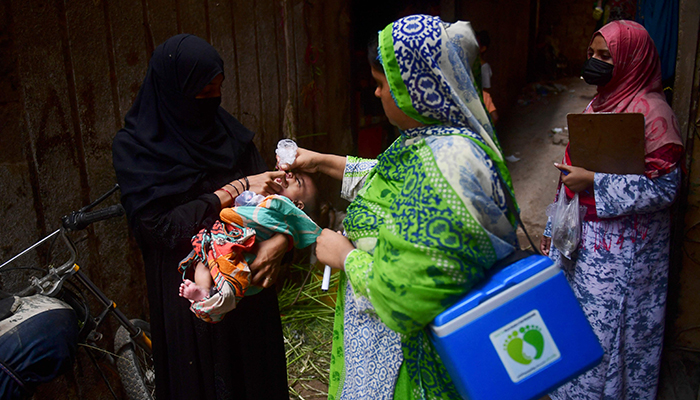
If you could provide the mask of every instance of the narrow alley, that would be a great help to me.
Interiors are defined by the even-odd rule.
[[[568,139],[566,127],[566,114],[571,113],[581,113],[595,94],[595,87],[587,84],[576,76],[559,80],[549,84],[530,84],[523,91],[518,103],[496,128],[510,169],[523,221],[533,241],[539,246],[539,239],[546,223],[545,209],[553,200],[559,173],[552,163],[561,161]],[[527,242],[521,230],[521,244],[524,248]]]
[[[597,89],[578,78],[571,77],[544,84],[529,84],[523,91],[517,103],[496,127],[505,156],[509,159],[508,165],[512,178],[523,222],[535,245],[539,247],[539,242],[547,220],[545,209],[553,201],[560,172],[551,164],[561,161],[568,139],[566,116],[570,113],[581,113],[594,96]],[[698,391],[700,387],[700,354],[693,350],[677,345],[678,337],[667,337],[663,355],[661,375],[657,400],[683,400],[700,399]],[[522,248],[530,246],[523,232],[518,230]],[[668,301],[678,301],[670,293]],[[549,400],[545,397],[539,400]]]

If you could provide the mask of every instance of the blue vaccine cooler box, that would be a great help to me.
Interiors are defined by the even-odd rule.
[[[463,399],[476,400],[508,399],[513,400],[537,399],[598,364],[603,356],[603,351],[562,271],[546,256],[532,255],[496,271],[483,283],[476,287],[457,303],[435,318],[430,328],[430,337]]]

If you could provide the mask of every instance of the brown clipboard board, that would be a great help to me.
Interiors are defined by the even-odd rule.
[[[570,146],[569,151],[572,165],[581,167],[594,172],[617,174],[643,174],[645,170],[644,160],[645,154],[645,128],[644,115],[640,113],[590,113],[586,114],[567,114]]]

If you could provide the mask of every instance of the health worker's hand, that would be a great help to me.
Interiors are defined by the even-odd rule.
[[[320,262],[333,268],[344,269],[344,263],[347,256],[351,251],[355,249],[351,241],[340,233],[329,229],[323,229],[322,233],[316,240],[316,254],[317,258]]]
[[[284,171],[288,171],[297,170],[309,173],[314,173],[318,172],[318,160],[322,154],[301,148],[297,148],[297,155],[293,164],[279,164],[280,157],[278,155],[277,158],[278,168]]]

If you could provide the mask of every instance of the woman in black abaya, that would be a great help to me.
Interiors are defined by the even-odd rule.
[[[169,39],[156,48],[150,61],[148,71],[135,102],[125,117],[125,127],[118,132],[113,143],[113,162],[130,226],[140,247],[145,263],[156,374],[156,395],[158,399],[288,399],[284,345],[276,295],[272,286],[277,276],[279,263],[288,246],[286,236],[279,235],[259,244],[255,262],[251,265],[253,283],[267,288],[260,293],[246,298],[218,324],[209,324],[198,319],[189,309],[189,302],[177,294],[182,277],[177,271],[178,264],[191,250],[190,238],[201,229],[211,227],[222,208],[231,205],[237,194],[249,189],[261,194],[278,193],[282,188],[274,181],[285,172],[265,172],[267,168],[252,140],[253,134],[220,106],[223,62],[215,49],[204,40],[192,35],[180,34]]]

